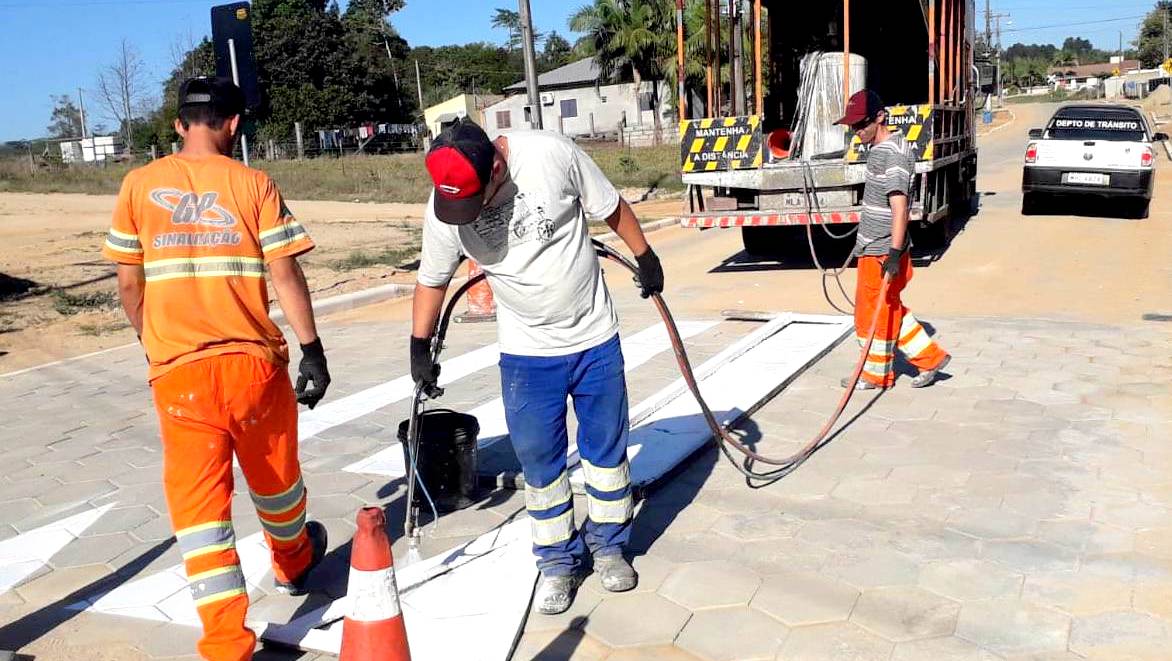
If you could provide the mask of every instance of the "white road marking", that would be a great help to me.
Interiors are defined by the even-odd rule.
[[[0,543],[0,594],[4,593],[22,582],[51,560],[54,555],[76,539],[115,504],[111,503],[92,510],[80,513],[16,536]]]
[[[671,348],[664,324],[659,323],[622,340],[622,348],[626,372],[630,373],[663,351]],[[403,450],[398,442],[392,442],[390,446],[371,456],[342,468],[348,472],[396,478],[405,475]],[[502,398],[498,397],[468,412],[477,418],[480,428],[478,446],[483,447],[507,437]],[[719,324],[716,320],[701,321],[684,321],[677,324],[682,339],[687,339],[705,332]]]

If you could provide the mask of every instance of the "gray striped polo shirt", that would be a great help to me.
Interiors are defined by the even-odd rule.
[[[914,163],[902,134],[894,133],[886,140],[871,147],[867,155],[865,184],[863,199],[863,209],[857,235],[855,253],[859,255],[886,255],[891,247],[892,223],[892,212],[888,196],[895,191],[910,196],[911,177],[914,170]]]

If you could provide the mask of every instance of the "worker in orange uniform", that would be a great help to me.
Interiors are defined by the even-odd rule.
[[[144,347],[149,364],[149,378],[160,423],[164,458],[164,487],[175,535],[205,634],[197,646],[202,657],[215,661],[251,659],[257,636],[244,626],[248,599],[232,526],[233,454],[241,467],[270,549],[277,592],[304,595],[308,573],[321,561],[328,545],[322,524],[306,520],[306,493],[298,459],[297,402],[313,408],[324,395],[330,379],[304,276],[295,258],[314,247],[306,231],[289,212],[270,177],[230,159],[244,106],[243,92],[227,78],[193,78],[181,85],[175,129],[184,139],[182,151],[130,172],[124,179],[102,254],[116,263],[121,302]],[[300,341],[302,354],[296,390],[287,373],[288,350],[281,332],[270,319],[265,275],[266,265],[285,316]]]
[[[908,235],[909,203],[914,160],[902,134],[890,130],[887,125],[887,113],[879,96],[871,90],[862,90],[849,98],[844,117],[836,123],[848,126],[868,148],[862,212],[854,254],[858,255],[855,306],[855,328],[860,344],[866,344],[877,305],[880,309],[875,337],[856,388],[864,390],[892,387],[895,383],[894,358],[897,349],[920,372],[910,381],[913,388],[925,387],[934,383],[950,358],[902,303],[901,294],[913,275],[909,251],[910,239]],[[885,299],[878,299],[884,275],[891,277]],[[853,379],[843,378],[843,387],[851,387]]]

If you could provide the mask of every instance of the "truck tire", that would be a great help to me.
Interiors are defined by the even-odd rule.
[[[920,222],[912,227],[914,244],[918,247],[929,250],[937,250],[948,245],[949,241],[949,215],[929,223]]]
[[[765,227],[743,226],[741,229],[743,246],[746,253],[753,256],[765,257],[776,256],[780,251],[782,242],[780,240],[780,228],[774,227]]]
[[[1146,198],[1136,198],[1133,202],[1131,213],[1132,218],[1137,219],[1146,219],[1149,217],[1150,205],[1150,200]]]

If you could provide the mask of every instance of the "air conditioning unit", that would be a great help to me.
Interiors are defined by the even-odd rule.
[[[541,93],[540,96],[540,101],[543,106],[550,106],[554,105],[554,95],[547,93]]]

